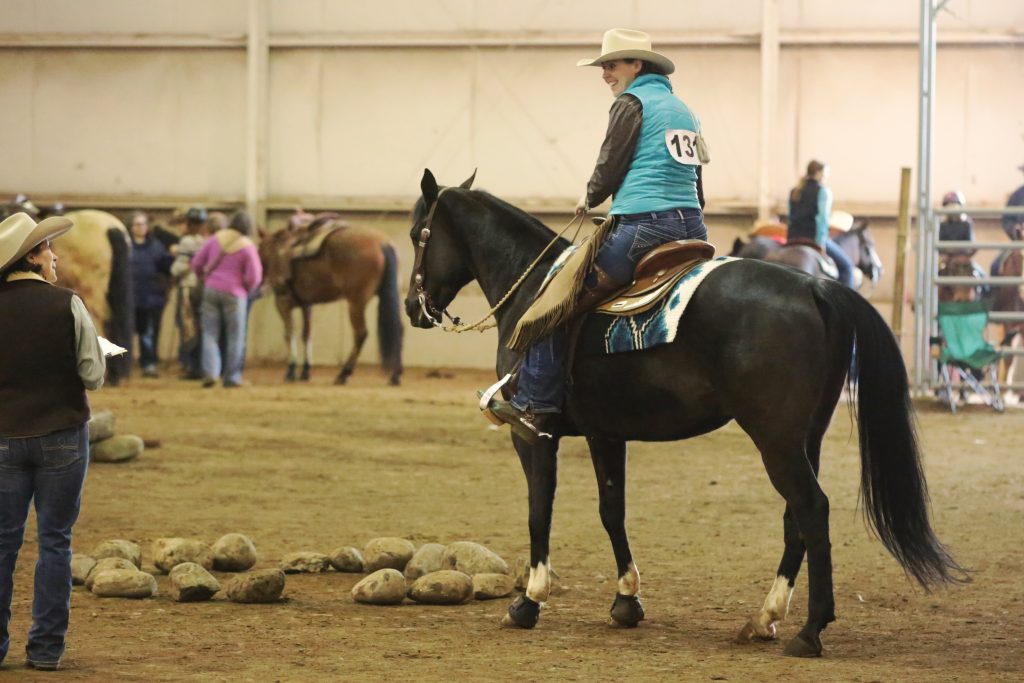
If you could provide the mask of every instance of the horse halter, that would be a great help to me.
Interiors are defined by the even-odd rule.
[[[440,309],[434,304],[425,288],[425,282],[424,263],[427,245],[431,234],[431,226],[441,197],[450,187],[443,187],[429,209],[425,223],[416,246],[413,269],[413,289],[419,303],[423,316],[435,327],[445,327],[441,316],[447,316],[456,327],[461,324],[460,318],[451,316],[446,309]]]

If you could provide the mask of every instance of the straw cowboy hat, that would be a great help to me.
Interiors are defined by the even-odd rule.
[[[842,211],[833,211],[829,219],[829,230],[841,233],[848,232],[852,227],[854,219],[850,213]]]
[[[604,62],[620,59],[641,59],[652,63],[660,67],[666,75],[674,72],[675,68],[673,62],[665,56],[652,50],[650,35],[644,32],[626,29],[611,29],[603,35],[601,55],[594,59],[585,59],[578,61],[577,66],[601,66]]]
[[[12,215],[0,223],[0,271],[4,270],[27,254],[35,247],[44,241],[53,239],[65,233],[73,227],[72,221],[62,216],[56,216],[48,218],[37,224],[28,214],[20,212]]]

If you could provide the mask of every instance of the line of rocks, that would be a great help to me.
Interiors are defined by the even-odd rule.
[[[158,572],[169,574],[170,596],[181,603],[208,600],[221,591],[231,602],[262,603],[279,601],[285,588],[286,574],[336,572],[368,574],[350,590],[354,602],[375,605],[397,605],[408,599],[422,604],[447,605],[506,597],[515,589],[525,590],[530,565],[520,557],[511,570],[506,560],[479,543],[462,541],[449,544],[427,543],[418,548],[408,540],[395,537],[374,538],[361,549],[351,546],[341,546],[328,555],[311,551],[290,552],[281,559],[278,568],[248,572],[231,578],[223,588],[211,571],[246,572],[257,563],[256,547],[248,537],[235,533],[223,536],[211,546],[200,540],[187,538],[160,538],[152,542],[152,563]],[[90,556],[74,554],[72,561],[73,582],[101,597],[148,598],[156,594],[156,578],[141,569],[142,552],[136,543],[118,539],[98,543]]]

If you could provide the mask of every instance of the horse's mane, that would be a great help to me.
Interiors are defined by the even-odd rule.
[[[503,214],[507,220],[521,224],[539,238],[550,240],[554,235],[553,231],[537,218],[521,209],[484,190],[465,190],[473,198],[499,214]],[[417,224],[424,219],[428,208],[422,196],[417,201],[413,211],[413,225]]]

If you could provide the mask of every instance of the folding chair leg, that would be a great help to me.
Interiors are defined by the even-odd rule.
[[[940,363],[941,373],[944,382],[946,398],[951,412],[955,414],[957,409],[957,397],[952,386],[951,375],[949,365],[946,363]]]
[[[993,396],[992,407],[998,412],[1002,413],[1006,409],[998,379],[998,373],[997,364],[992,364],[990,367],[990,372],[993,388]]]

